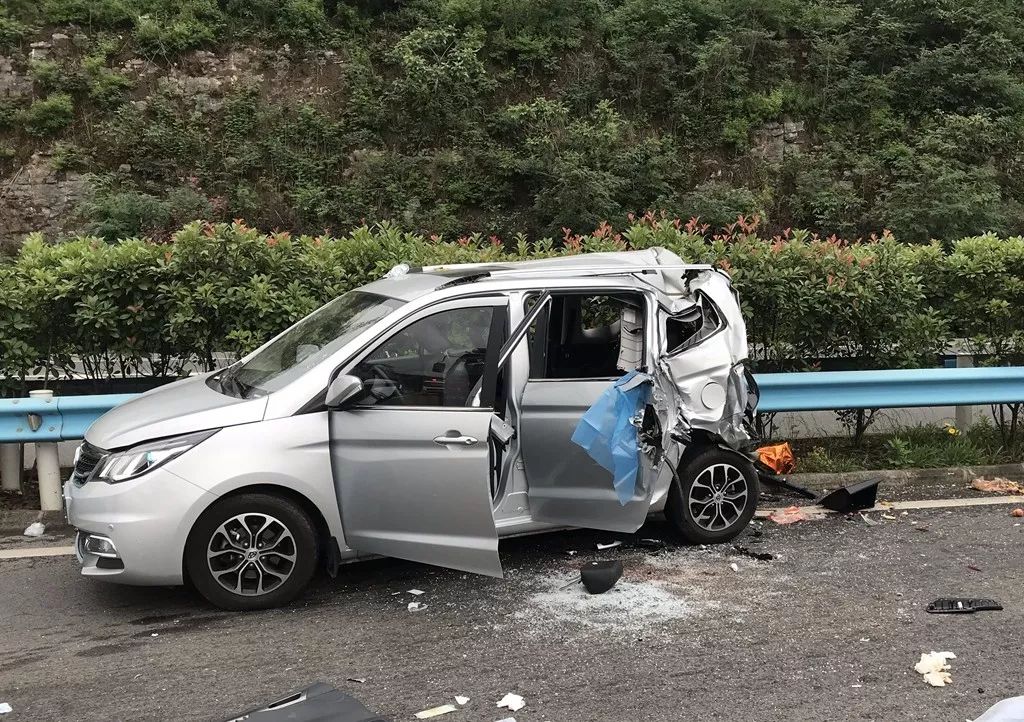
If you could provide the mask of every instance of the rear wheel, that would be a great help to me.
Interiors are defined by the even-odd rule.
[[[678,471],[679,484],[674,483],[666,508],[666,516],[683,538],[692,544],[709,544],[726,542],[734,538],[745,529],[755,512],[759,493],[758,477],[753,465],[739,454],[716,447],[709,447],[684,460]]]
[[[235,610],[254,610],[280,606],[291,601],[306,587],[317,567],[318,547],[315,526],[307,514],[290,499],[269,494],[253,493],[229,497],[214,504],[204,512],[193,528],[186,547],[185,559],[188,575],[195,587],[205,598],[218,607]]]

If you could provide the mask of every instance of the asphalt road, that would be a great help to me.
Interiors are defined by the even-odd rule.
[[[859,518],[833,518],[783,527],[768,523],[748,532],[739,543],[776,558],[759,562],[728,547],[648,550],[630,543],[598,554],[593,545],[615,535],[566,531],[502,544],[508,578],[496,580],[387,559],[348,566],[337,580],[321,579],[306,597],[288,609],[234,615],[213,609],[184,589],[141,589],[98,584],[79,577],[73,557],[0,561],[0,699],[15,709],[2,722],[41,720],[223,720],[319,680],[336,685],[393,720],[412,720],[414,712],[468,696],[465,708],[439,719],[493,722],[511,714],[494,706],[507,691],[521,694],[528,705],[513,715],[518,720],[971,720],[1000,699],[1023,693],[1024,589],[1020,583],[1023,528],[1005,506],[919,511],[870,527]],[[561,588],[583,561],[598,558],[622,558],[627,574],[612,592],[591,598],[578,585]],[[943,594],[994,598],[1005,604],[1002,612],[939,616],[925,613],[926,603]],[[951,686],[932,689],[912,669],[922,651],[954,651]],[[668,537],[665,527],[652,522],[638,537]],[[429,606],[417,614],[406,610],[414,598]]]

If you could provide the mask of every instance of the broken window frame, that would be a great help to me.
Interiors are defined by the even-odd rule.
[[[552,302],[556,297],[576,296],[585,298],[606,297],[623,301],[625,297],[636,300],[641,316],[644,330],[641,354],[641,364],[637,370],[644,372],[649,368],[648,355],[649,343],[646,329],[651,317],[650,313],[652,301],[641,290],[600,287],[548,289],[549,298],[541,300],[541,291],[527,291],[523,297],[523,305],[525,313],[529,314],[536,308],[530,303],[543,302],[548,307],[536,315],[535,322],[538,331],[542,331],[547,336],[553,306]],[[529,363],[527,378],[529,382],[579,382],[615,380],[628,372],[623,371],[615,375],[565,377],[561,376],[547,376],[549,368],[548,352],[551,350],[545,337],[545,352],[538,358],[534,352],[533,344],[530,342]],[[539,361],[544,364],[544,376],[534,375],[534,364]]]
[[[665,324],[666,342],[666,354],[669,359],[703,344],[715,336],[721,333],[729,326],[721,310],[708,294],[698,289],[694,294],[696,299],[694,307],[700,310],[702,323],[699,329],[679,345],[673,348],[668,348],[668,323],[684,314],[680,313],[667,316]],[[713,312],[717,320],[717,325],[710,333],[703,333],[707,324],[709,310]]]

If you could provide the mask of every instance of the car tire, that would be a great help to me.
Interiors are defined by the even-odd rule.
[[[287,604],[299,595],[312,578],[318,565],[319,548],[317,532],[312,519],[297,503],[285,497],[261,493],[248,493],[227,497],[213,504],[200,516],[190,533],[185,552],[185,566],[187,575],[199,593],[215,606],[230,610],[252,610],[272,608]]]
[[[759,494],[758,475],[751,462],[737,453],[716,447],[709,447],[685,457],[678,470],[678,480],[673,482],[666,508],[666,517],[686,542],[693,544],[716,544],[732,540],[744,530],[755,513]]]

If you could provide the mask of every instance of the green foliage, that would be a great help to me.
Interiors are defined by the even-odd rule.
[[[19,114],[19,119],[28,134],[41,137],[53,135],[65,128],[72,122],[74,115],[74,104],[71,96],[66,93],[55,93],[45,98],[37,100]]]
[[[148,226],[159,226],[163,234],[176,217],[209,208],[209,199],[189,184],[164,199],[108,181],[95,185],[93,226],[97,235],[50,246],[34,236],[11,263],[4,265],[0,298],[10,291],[18,312],[34,319],[30,336],[9,327],[0,343],[10,347],[41,349],[48,366],[60,370],[70,355],[89,355],[90,373],[98,378],[114,369],[139,367],[141,357],[153,353],[211,363],[215,350],[249,351],[306,313],[348,289],[372,280],[399,262],[425,264],[511,260],[557,254],[665,246],[688,259],[713,263],[729,270],[743,301],[753,362],[757,371],[816,369],[839,360],[858,369],[934,365],[940,348],[968,328],[978,329],[956,292],[934,292],[973,263],[988,280],[963,280],[1019,289],[1024,280],[1019,239],[1006,239],[1002,252],[993,238],[965,239],[947,253],[938,246],[901,245],[889,237],[871,243],[845,243],[796,230],[788,237],[759,238],[753,220],[739,219],[727,233],[710,235],[693,222],[687,224],[646,215],[620,233],[604,224],[585,237],[566,233],[558,250],[550,238],[531,243],[522,235],[504,242],[477,234],[449,240],[402,232],[395,225],[363,226],[343,236],[264,234],[241,223],[191,223],[158,241],[138,238]],[[1024,315],[1006,316],[992,333],[1018,335],[1024,328]],[[119,242],[105,243],[102,234]]]
[[[179,227],[185,220],[198,217],[211,217],[213,209],[208,198],[189,186],[176,188],[165,196],[160,197],[132,188],[123,188],[110,178],[93,180],[90,194],[80,208],[87,225],[88,233],[111,242],[121,239],[146,236],[160,238],[166,237],[172,228]]]
[[[390,219],[422,232],[560,235],[562,227],[584,229],[653,211],[681,217],[698,216],[717,230],[740,215],[759,215],[770,234],[796,227],[855,239],[889,230],[903,241],[924,243],[992,232],[1002,236],[1024,233],[1024,5],[1014,0],[936,0],[926,3],[835,0],[776,0],[758,3],[729,0],[359,0],[11,0],[0,20],[0,42],[22,42],[25,28],[75,23],[94,40],[120,38],[115,46],[34,64],[37,91],[70,94],[81,118],[67,132],[88,149],[99,175],[130,162],[134,182],[158,199],[191,177],[225,204],[224,215],[309,232]],[[167,67],[200,46],[220,53],[242,44],[274,48],[306,70],[312,83],[284,89],[268,84],[201,107],[180,98],[151,96],[142,108],[123,109],[131,85],[112,61],[136,53]],[[138,94],[161,84],[147,80]],[[324,62],[329,49],[341,63]]]
[[[6,51],[11,50],[18,46],[29,33],[30,29],[29,25],[14,18],[10,17],[10,11],[4,7],[0,7],[0,51]]]

